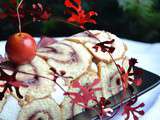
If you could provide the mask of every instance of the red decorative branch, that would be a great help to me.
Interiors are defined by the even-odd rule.
[[[93,47],[96,51],[97,52],[99,50],[105,53],[106,52],[113,53],[115,49],[115,48],[111,46],[107,46],[105,45],[111,44],[115,41],[113,40],[109,41],[107,41],[98,43],[94,46]]]
[[[0,68],[0,75],[1,73],[0,79],[1,81],[5,81],[7,83],[5,83],[0,87],[3,87],[4,88],[2,92],[0,92],[0,100],[2,100],[6,91],[7,91],[7,88],[11,93],[12,91],[12,86],[15,88],[17,96],[20,98],[24,98],[23,97],[20,93],[19,91],[19,87],[27,87],[29,86],[24,83],[25,82],[19,81],[17,81],[16,78],[17,71],[14,71],[12,75],[8,75],[8,74],[4,72],[2,68]]]
[[[18,8],[18,12],[20,13],[17,13],[17,9],[16,11],[17,5],[16,0],[9,0],[8,4],[7,2],[3,2],[2,7],[3,12],[0,12],[0,18],[1,20],[6,18],[9,17],[17,19],[18,15],[20,17],[18,18],[24,19],[26,17],[32,17],[33,21],[42,21],[40,20],[44,21],[48,20],[51,16],[51,14],[52,14],[48,8],[44,7],[44,5],[38,2],[37,3],[33,3],[31,7],[26,4],[26,3],[22,1],[19,5]]]
[[[140,86],[142,83],[141,74],[142,76],[142,71],[138,70],[135,70],[133,69],[135,65],[137,62],[137,60],[133,58],[132,58],[130,59],[129,60],[129,65],[128,70],[124,70],[126,69],[124,67],[119,65],[120,64],[117,64],[118,70],[119,68],[120,74],[121,75],[118,79],[117,77],[117,84],[120,84],[120,80],[122,83],[124,95],[126,94],[126,90],[128,86],[128,81],[129,81],[133,82],[136,86]],[[112,79],[110,80],[114,79],[115,75],[116,77],[117,72],[112,76],[111,77],[110,79]],[[140,78],[137,78],[138,77]]]
[[[70,1],[72,0],[65,0],[65,3],[64,4],[67,8],[66,13],[70,14],[71,16],[66,20],[69,22],[71,22],[79,24],[81,28],[84,28],[84,24],[87,23],[91,23],[96,24],[96,21],[90,17],[96,16],[98,15],[95,11],[91,11],[87,12],[82,8],[82,5],[81,0],[73,0],[73,2]]]
[[[63,95],[67,95],[75,97],[71,100],[72,103],[79,104],[83,104],[82,107],[85,108],[89,108],[88,103],[90,100],[95,101],[97,101],[97,99],[95,95],[95,91],[98,91],[102,89],[100,88],[94,88],[94,86],[96,86],[100,81],[99,79],[95,79],[93,83],[91,85],[87,84],[86,86],[82,86],[77,79],[75,82],[73,82],[71,86],[74,88],[79,88],[80,90],[80,92],[67,92]]]
[[[135,107],[131,106],[134,105],[137,101],[137,96],[133,98],[124,106],[124,109],[122,115],[126,115],[124,114],[128,115],[126,116],[125,120],[129,120],[130,116],[131,113],[133,115],[133,119],[136,120],[138,120],[138,118],[136,114],[143,115],[144,115],[144,111],[142,110],[137,110],[140,108],[144,107],[144,105],[146,104],[142,103]]]

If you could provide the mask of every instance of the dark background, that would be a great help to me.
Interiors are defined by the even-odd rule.
[[[91,24],[87,24],[86,27],[88,29],[96,29],[105,30],[113,33],[121,37],[139,41],[147,42],[152,43],[156,42],[160,42],[160,0],[82,0],[83,6],[86,11],[91,10],[98,12],[98,16],[94,18],[98,21],[96,25]],[[33,23],[31,17],[26,17],[22,22],[22,31],[27,32],[34,36],[39,36],[44,35],[53,37],[62,36],[68,36],[81,31],[80,29],[73,27],[73,26],[66,23],[55,20],[55,17],[50,18],[48,21],[34,22]],[[3,40],[8,38],[8,36],[18,31],[18,24],[16,19],[9,17],[8,18],[1,20],[0,21],[0,40]],[[68,15],[64,14],[64,10],[65,12],[64,0],[38,0],[53,13],[53,16],[62,17],[60,18],[66,19]],[[31,7],[31,2],[26,0],[27,5]],[[1,5],[4,1],[5,2],[9,0],[1,0],[0,5]],[[4,9],[0,6],[1,13]]]

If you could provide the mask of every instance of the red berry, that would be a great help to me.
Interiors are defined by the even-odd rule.
[[[5,47],[8,58],[13,62],[17,64],[24,64],[31,61],[34,57],[36,54],[36,43],[33,37],[27,33],[16,33],[9,37],[9,38],[7,42]]]

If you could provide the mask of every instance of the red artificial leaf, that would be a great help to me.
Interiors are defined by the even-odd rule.
[[[47,11],[44,11],[40,17],[42,21],[43,19],[44,21],[48,20],[51,15],[52,14]]]
[[[140,86],[142,83],[142,79],[140,78],[136,78],[138,77],[142,77],[140,76],[144,73],[143,72],[142,70],[133,70],[133,72],[130,70],[133,69],[136,63],[138,63],[136,59],[132,58],[129,60],[129,67],[127,71],[128,75],[129,76],[134,76],[134,78],[131,78],[129,77],[129,81],[133,82],[134,83],[138,86]]]
[[[64,71],[63,70],[58,72],[55,68],[51,67],[50,69],[54,74],[53,73],[54,79],[53,80],[56,84],[57,82],[55,81],[59,78],[68,79],[68,78],[72,79],[72,77],[70,76],[65,76],[66,72]]]
[[[137,60],[138,59],[132,58],[129,60],[129,66],[135,66],[136,63],[138,63]]]
[[[4,72],[2,68],[0,68],[0,75],[1,73],[0,79],[1,81],[5,81],[7,83],[3,84],[3,88],[4,88],[2,92],[0,92],[0,100],[2,100],[6,91],[9,90],[11,93],[12,91],[12,86],[15,88],[17,96],[20,98],[22,98],[22,97],[19,92],[19,87],[27,87],[29,86],[24,83],[25,82],[19,81],[17,81],[16,78],[16,73],[18,72],[14,72],[12,75],[8,75],[8,74]]]
[[[5,2],[2,3],[3,17],[4,20],[6,17],[10,17],[17,18],[17,13],[16,9],[17,5],[16,0],[10,0],[9,3]],[[23,9],[22,11],[23,5],[23,3],[22,3],[19,9],[19,13],[21,19],[22,18],[25,16]]]
[[[139,79],[135,79],[134,81],[137,86],[143,85],[142,84],[143,80],[141,78]]]
[[[81,10],[81,0],[74,0],[75,3],[77,3],[78,7],[75,5],[69,0],[65,0],[65,1],[64,5],[69,8],[71,8],[75,10],[77,10],[79,7]]]
[[[69,22],[71,22],[79,24],[81,28],[84,28],[84,24],[87,23],[91,23],[96,24],[96,21],[90,17],[95,16],[97,16],[97,13],[95,11],[91,11],[87,12],[82,8],[81,4],[81,0],[73,0],[73,2],[70,1],[72,0],[65,0],[65,1],[64,5],[68,8],[70,8],[67,13],[69,13],[71,16],[66,20]]]
[[[140,108],[144,107],[144,103],[142,103],[135,107],[133,107],[131,106],[135,104],[137,100],[137,95],[136,97],[131,99],[124,107],[124,109],[122,115],[126,114],[128,116],[124,119],[127,120],[130,118],[130,114],[132,114],[134,119],[134,120],[138,120],[138,118],[136,114],[143,115],[144,115],[144,111],[142,110],[137,110]]]
[[[124,68],[119,65],[117,65],[121,73],[121,79],[120,79],[122,82],[123,87],[125,90],[128,86],[128,82],[129,76],[128,72],[126,72]]]
[[[41,20],[45,21],[48,20],[51,15],[51,13],[47,10],[49,9],[44,9],[42,4],[41,3],[37,3],[32,5],[32,9],[28,11],[31,13],[29,14],[33,17],[33,21],[37,21]]]
[[[40,3],[36,3],[31,6],[33,7],[28,6],[23,2],[19,8],[19,14],[20,18],[31,17],[32,17],[33,21],[45,21],[49,19],[51,15],[51,12],[47,9],[49,8],[44,8],[42,4]],[[16,18],[17,20],[17,15],[18,17],[16,9],[17,5],[17,1],[15,0],[10,0],[9,3],[5,2],[3,2],[2,6],[2,10],[5,12],[0,13],[1,16],[0,19],[6,19],[4,18],[9,17]]]
[[[46,37],[47,36],[42,36],[40,40],[41,41],[39,41],[37,46],[39,47],[37,48],[43,47],[47,47],[49,45],[53,44],[57,42],[54,38]]]
[[[93,47],[96,51],[97,52],[99,50],[103,51],[101,52],[106,52],[113,53],[115,49],[115,48],[111,46],[107,46],[105,45],[112,44],[114,41],[114,39],[110,41],[106,41],[98,43],[94,46]]]
[[[142,79],[140,78],[136,78],[139,76],[140,77],[142,75],[142,71],[138,70],[134,70],[132,71],[133,68],[137,62],[137,60],[133,58],[129,59],[129,65],[128,70],[124,70],[126,69],[124,67],[117,64],[117,66],[119,70],[119,72],[115,72],[113,75],[113,76],[110,77],[111,80],[115,78],[114,77],[117,75],[115,74],[119,74],[121,75],[120,78],[116,79],[119,80],[123,83],[122,84],[124,95],[126,94],[126,90],[128,86],[128,81],[129,81],[133,82],[136,86],[140,86],[142,83]],[[131,77],[132,76],[134,77]]]
[[[1,20],[5,19],[8,15],[5,13],[0,12],[0,18]]]
[[[74,88],[79,88],[80,90],[81,91],[77,93],[75,92],[68,92],[64,94],[66,95],[73,96],[74,98],[73,97],[71,102],[77,104],[83,104],[82,107],[87,108],[88,108],[88,102],[91,100],[96,101],[97,99],[94,94],[95,94],[95,91],[98,91],[102,89],[100,88],[94,88],[94,86],[98,84],[100,81],[99,79],[95,79],[93,83],[90,85],[82,86],[79,82],[78,80],[73,82],[71,86]]]
[[[16,6],[17,4],[17,0],[10,0],[10,4],[11,3]]]
[[[99,102],[97,103],[99,106],[100,111],[99,112],[101,117],[104,118],[102,117],[106,116],[107,113],[105,112],[109,112],[105,110],[105,107],[110,104],[112,103],[108,100],[107,100],[103,97],[101,97]]]

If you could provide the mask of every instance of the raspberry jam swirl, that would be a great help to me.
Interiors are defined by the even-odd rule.
[[[56,62],[64,64],[67,63],[73,64],[71,63],[77,62],[75,63],[79,62],[80,58],[79,60],[79,56],[75,50],[72,46],[65,43],[55,43],[55,44],[48,46],[44,48],[41,48],[39,49],[37,54],[41,57],[45,59],[52,59]],[[48,54],[45,54],[46,53]]]
[[[54,120],[48,111],[44,110],[40,111],[37,111],[32,114],[28,119],[29,120]]]

